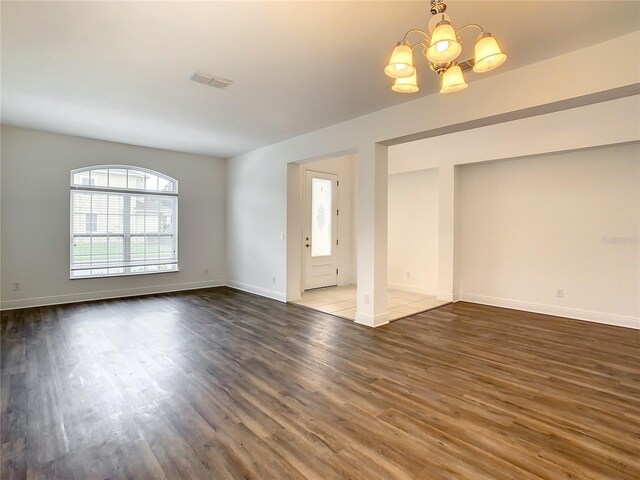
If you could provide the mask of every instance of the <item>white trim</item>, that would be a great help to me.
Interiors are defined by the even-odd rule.
[[[179,193],[172,192],[153,190],[127,189],[129,188],[102,187],[71,185],[70,188],[73,191],[89,192],[108,193],[121,193],[139,195],[151,195],[164,196],[177,197]]]
[[[437,300],[445,301],[449,302],[453,302],[455,297],[452,293],[448,292],[439,292],[436,296]]]
[[[376,315],[372,315],[356,312],[355,319],[355,323],[366,326],[373,327],[373,328],[385,325],[389,323],[388,315],[386,312],[381,314]]]
[[[292,293],[287,293],[286,298],[286,302],[295,302],[299,300],[301,300],[302,295],[300,291]]]
[[[284,293],[255,286],[231,280],[227,280],[226,285],[229,287],[246,292],[269,298],[282,302],[287,302],[287,297]]]
[[[481,295],[462,293],[460,296],[460,300],[469,302],[544,314],[586,321],[623,327],[635,329],[640,329],[640,318],[578,309],[554,305],[541,304],[517,300],[485,296]]]
[[[72,303],[99,300],[154,294],[174,292],[180,291],[225,286],[224,280],[212,280],[204,282],[194,282],[127,289],[96,291],[83,293],[31,298],[16,300],[4,301],[0,303],[0,310],[6,310]]]
[[[433,296],[437,296],[436,292],[431,292],[423,288],[414,285],[398,283],[390,282],[386,286],[391,289],[395,289],[405,291],[411,293]]]

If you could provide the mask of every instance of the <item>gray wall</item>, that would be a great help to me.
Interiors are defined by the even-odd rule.
[[[221,159],[42,132],[6,126],[1,127],[1,308],[10,308],[185,289],[224,284],[226,251],[225,198],[226,161]],[[69,173],[71,169],[98,164],[121,164],[144,167],[164,173],[179,180],[179,272],[123,277],[69,280]],[[13,291],[14,282],[21,282],[21,291]]]

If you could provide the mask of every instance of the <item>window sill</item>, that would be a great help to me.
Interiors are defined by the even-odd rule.
[[[74,276],[70,275],[69,279],[72,280],[97,279],[101,278],[122,277],[159,274],[176,273],[180,271],[176,266],[176,269],[170,270],[157,271],[137,272],[114,273],[112,274],[89,275],[81,276]]]

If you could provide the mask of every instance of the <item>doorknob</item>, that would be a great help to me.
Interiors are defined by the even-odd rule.
[[[310,244],[308,242],[305,246],[308,248],[309,246],[310,248]]]

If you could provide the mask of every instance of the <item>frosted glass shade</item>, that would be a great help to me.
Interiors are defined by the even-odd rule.
[[[473,68],[474,71],[480,73],[492,70],[503,64],[507,60],[507,55],[502,52],[495,38],[489,34],[486,34],[478,39],[475,46],[475,64]]]
[[[432,34],[430,47],[427,50],[426,55],[430,62],[438,64],[447,63],[456,59],[460,54],[462,50],[462,45],[458,42],[455,31],[451,24],[447,21],[443,21],[435,28]]]
[[[442,78],[442,87],[440,91],[442,93],[449,93],[461,90],[467,88],[468,85],[466,83],[461,69],[459,65],[454,65],[447,69]]]
[[[392,87],[392,91],[403,93],[415,93],[419,91],[419,88],[417,84],[417,75],[414,68],[414,73],[411,77],[400,78],[396,79],[395,83]]]
[[[415,72],[415,68],[413,66],[412,48],[408,44],[401,42],[394,49],[388,65],[384,70],[385,74],[393,78],[404,78],[412,76]]]

